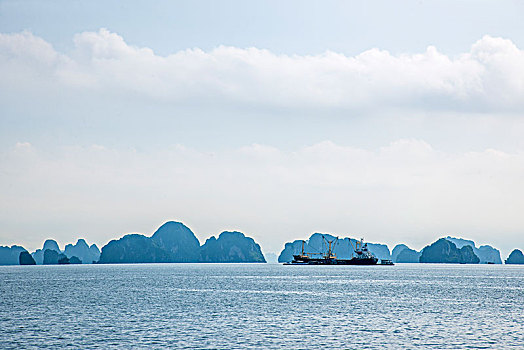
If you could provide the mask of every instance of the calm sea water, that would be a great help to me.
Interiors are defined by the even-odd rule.
[[[36,348],[59,348],[106,349],[110,348],[267,349],[342,348],[346,349],[397,348],[449,349],[470,348],[524,349],[524,266],[399,264],[395,266],[290,266],[259,264],[145,264],[141,265],[22,266],[0,267],[0,348],[5,349]]]

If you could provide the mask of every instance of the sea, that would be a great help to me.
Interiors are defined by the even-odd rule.
[[[402,264],[392,266],[285,266],[277,264],[132,264],[116,265],[4,266],[0,267],[0,349],[343,349],[524,349],[524,266],[492,265]]]

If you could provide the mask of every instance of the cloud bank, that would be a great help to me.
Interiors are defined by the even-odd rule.
[[[74,36],[74,49],[67,53],[57,52],[48,42],[28,32],[0,35],[0,87],[3,91],[16,89],[17,93],[28,93],[37,90],[90,92],[103,95],[150,99],[172,103],[223,103],[288,108],[384,109],[393,108],[455,110],[476,112],[483,111],[524,112],[524,51],[515,46],[510,40],[486,36],[472,45],[470,51],[451,58],[430,45],[423,53],[394,55],[385,50],[371,49],[356,56],[349,56],[329,51],[319,55],[279,55],[263,49],[220,46],[208,52],[195,48],[177,52],[167,56],[156,55],[151,49],[135,47],[126,43],[122,37],[101,28],[98,32],[85,32]]]
[[[390,243],[406,242],[419,248],[429,240],[447,234],[461,235],[505,249],[523,245],[521,230],[524,225],[524,153],[506,153],[489,149],[482,152],[448,153],[437,150],[422,140],[402,139],[374,150],[346,147],[327,141],[289,151],[257,144],[213,153],[204,152],[178,145],[168,149],[151,153],[112,149],[97,145],[89,147],[64,147],[58,152],[49,152],[27,143],[19,143],[0,154],[0,190],[2,194],[0,221],[4,224],[3,234],[9,233],[8,226],[20,231],[20,239],[42,234],[41,240],[50,234],[64,243],[76,232],[87,232],[89,239],[102,244],[119,233],[134,231],[150,232],[167,219],[182,220],[193,228],[201,240],[224,229],[239,229],[254,236],[267,251],[278,251],[284,241],[302,237],[314,231],[332,232],[337,234],[364,236],[369,240]],[[60,222],[59,232],[30,231],[31,226],[49,222]]]
[[[224,229],[238,229],[255,237],[267,251],[278,251],[283,241],[302,237],[314,231],[362,235],[371,241],[392,243],[405,242],[417,248],[439,235],[461,235],[505,249],[523,245],[522,236],[524,201],[524,157],[521,140],[524,87],[524,52],[507,39],[486,36],[472,45],[469,51],[451,58],[430,46],[424,53],[395,55],[375,48],[352,57],[332,52],[311,56],[281,55],[255,48],[220,47],[207,52],[193,48],[165,56],[127,44],[120,35],[103,30],[76,34],[71,52],[57,52],[50,43],[28,32],[0,35],[0,92],[2,139],[0,154],[0,240],[35,247],[35,243],[51,236],[66,244],[74,234],[102,244],[119,233],[138,231],[149,233],[167,219],[183,220],[203,239]],[[365,122],[345,119],[320,135],[318,119],[337,111],[363,111]],[[243,110],[227,114],[227,107],[248,107],[256,119],[258,110],[282,108],[270,122],[251,124]],[[275,133],[278,128],[282,139],[308,133],[289,148],[267,146],[269,133]],[[354,136],[361,133],[372,141],[368,147],[355,147]],[[469,144],[473,138],[485,140],[480,147],[463,146],[459,152],[453,143]],[[396,137],[389,128],[408,116]],[[297,118],[310,109],[314,111],[314,121]],[[444,140],[439,147],[427,142],[427,135]],[[424,120],[422,111],[435,112],[431,121]],[[499,123],[499,115],[516,115]],[[226,140],[243,137],[242,141],[227,144]],[[163,114],[154,123],[150,122],[156,112]],[[192,107],[180,114],[177,106]],[[342,131],[336,136],[333,131],[338,125]],[[85,122],[98,117],[97,124]],[[278,118],[293,119],[286,124]]]

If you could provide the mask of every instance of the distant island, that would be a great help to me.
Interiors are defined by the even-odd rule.
[[[63,251],[59,248],[58,244],[55,240],[49,239],[44,242],[42,249],[38,249],[34,252],[30,253],[23,247],[15,245],[11,247],[0,247],[0,265],[40,265],[71,264],[91,264],[99,261],[100,254],[100,249],[93,243],[90,247],[84,239],[78,239],[77,244],[68,244]]]
[[[477,264],[480,262],[480,258],[474,253],[473,249],[470,245],[466,245],[459,249],[454,243],[444,238],[441,238],[422,250],[419,260],[420,263],[452,263],[473,264]]]
[[[505,262],[507,264],[524,264],[524,254],[518,249],[514,249],[516,250],[512,251],[508,258]]]
[[[90,264],[94,263],[105,264],[128,263],[235,263],[265,263],[266,261],[259,245],[251,238],[240,232],[222,232],[217,238],[213,236],[207,240],[202,246],[193,232],[181,222],[169,221],[159,227],[151,237],[139,234],[128,234],[119,239],[112,240],[100,250],[94,243],[90,247],[84,239],[78,239],[76,244],[68,244],[62,252],[55,240],[49,239],[44,242],[43,247],[30,254],[26,249],[20,246],[0,247],[0,265],[49,265]]]
[[[409,248],[406,244],[398,244],[393,248],[391,260],[396,263],[418,263],[420,258],[421,253]]]
[[[182,223],[170,221],[164,224],[150,237],[138,234],[127,235],[117,240],[112,241],[102,248],[99,263],[105,264],[110,263],[153,263],[176,262],[243,263],[266,263],[265,259],[258,244],[251,238],[239,232],[222,232],[218,238],[210,237],[201,247],[198,240],[192,231]]]
[[[100,251],[96,244],[89,246],[84,239],[78,239],[76,244],[70,244],[66,245],[64,251],[61,251],[56,240],[49,239],[44,242],[42,249],[37,249],[32,255],[37,265],[62,264],[80,264],[78,263],[90,264],[99,260],[100,255]]]
[[[112,240],[100,249],[94,244],[88,245],[85,239],[78,239],[76,244],[67,244],[62,251],[57,242],[51,239],[46,240],[41,248],[32,253],[18,245],[8,246],[0,246],[0,265],[45,265],[143,263],[264,263],[268,260],[273,262],[286,263],[293,260],[293,255],[300,252],[304,241],[306,251],[313,253],[326,252],[326,240],[333,241],[337,238],[330,234],[314,233],[307,239],[285,243],[283,249],[278,256],[274,253],[268,253],[266,258],[262,253],[261,247],[251,238],[238,231],[225,231],[209,238],[202,245],[190,228],[180,222],[168,221],[162,225],[150,236],[139,234],[128,234],[118,239]],[[367,243],[369,251],[380,260],[390,260],[396,263],[446,263],[469,264],[503,264],[499,250],[488,245],[477,247],[472,240],[448,236],[440,238],[419,251],[410,248],[405,244],[397,244],[391,252],[386,244],[374,243]],[[337,244],[333,248],[333,252],[339,259],[351,259],[357,239],[345,237],[337,240]],[[516,248],[505,261],[506,264],[524,264],[524,254]]]
[[[387,245],[376,243],[368,243],[368,250],[379,259],[384,260],[391,260],[396,263],[446,263],[469,264],[503,264],[498,250],[488,245],[477,247],[473,241],[448,236],[437,240],[420,251],[413,250],[404,244],[397,244],[390,253],[389,249]],[[307,252],[315,253],[326,251],[325,243],[322,239],[322,235],[328,240],[334,240],[335,236],[328,234],[313,233],[307,240],[296,240],[285,244],[284,248],[279,256],[278,261],[282,263],[286,263],[292,261],[294,254],[298,254],[302,248],[302,242],[305,242]],[[337,244],[334,249],[335,255],[341,259],[347,259],[351,257],[356,240],[352,238],[345,237],[338,240]],[[506,263],[513,263],[507,261],[514,261],[519,264],[520,258],[517,251],[515,258],[507,259]]]

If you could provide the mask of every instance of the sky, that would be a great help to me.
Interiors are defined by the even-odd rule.
[[[303,1],[0,1],[0,245],[20,244],[32,251],[42,246],[44,239],[53,238],[63,247],[81,237],[100,246],[131,231],[150,235],[166,220],[180,221],[191,227],[201,242],[225,230],[238,230],[255,239],[265,252],[280,252],[285,242],[308,237],[318,231],[394,245],[402,242],[417,250],[445,235],[464,237],[500,249],[504,259],[513,248],[524,249],[524,21],[524,4],[520,1],[457,0],[451,1]]]

